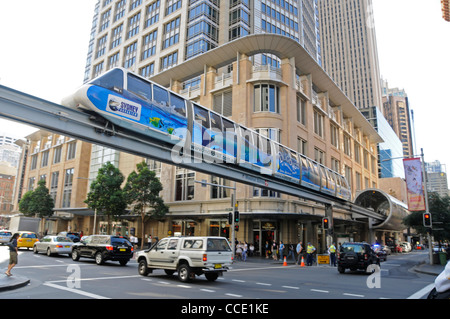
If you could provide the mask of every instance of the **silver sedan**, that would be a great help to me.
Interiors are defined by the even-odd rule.
[[[33,249],[34,253],[45,252],[49,256],[56,254],[66,254],[71,255],[71,248],[73,244],[72,240],[70,238],[63,236],[48,236],[44,237],[39,241],[35,243]]]

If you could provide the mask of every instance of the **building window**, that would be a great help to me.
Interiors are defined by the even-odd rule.
[[[31,177],[30,179],[29,177],[28,187],[28,191],[33,191],[34,189],[35,179],[36,179],[35,177]]]
[[[279,143],[280,143],[281,138],[280,137],[280,130],[276,128],[258,128],[254,130],[263,136],[268,138]]]
[[[141,16],[140,12],[128,19],[128,30],[127,39],[128,39],[134,36],[139,33],[140,17]]]
[[[299,137],[297,139],[297,150],[299,153],[304,155],[307,156],[307,141]]]
[[[163,49],[167,48],[179,42],[180,22],[180,17],[176,17],[178,18],[172,20],[164,25],[163,45],[162,46]]]
[[[297,122],[298,122],[303,125],[306,125],[306,101],[305,101],[298,96],[297,97]]]
[[[274,85],[268,84],[258,84],[254,86],[254,112],[267,112],[280,113],[280,105],[279,101],[280,91],[279,87]]]
[[[179,201],[192,200],[194,197],[194,184],[195,172],[185,169],[176,167],[175,193],[175,201]]]
[[[152,64],[147,65],[144,67],[140,69],[140,75],[144,77],[149,77],[154,74],[154,63],[150,63]]]
[[[49,150],[45,150],[47,151],[43,151],[41,157],[41,167],[46,167],[48,164],[49,154]]]
[[[280,193],[272,190],[264,189],[257,187],[253,187],[253,197],[266,197],[275,198],[279,198],[281,197]]]
[[[331,166],[330,168],[336,172],[340,174],[341,174],[340,161],[333,157],[331,157]]]
[[[349,156],[351,157],[351,137],[346,134],[344,134],[344,153]]]
[[[37,168],[37,164],[38,156],[37,154],[31,156],[30,170],[33,170]]]
[[[67,160],[70,160],[75,158],[76,154],[76,141],[74,141],[67,144]]]
[[[344,174],[347,181],[350,187],[352,187],[352,170],[349,166],[345,165]]]
[[[115,67],[119,66],[119,61],[120,53],[118,52],[109,57],[108,62],[108,69],[111,69]]]
[[[316,147],[315,146],[314,153],[314,160],[319,163],[325,165],[325,152],[322,150]]]
[[[168,15],[174,12],[182,7],[182,1],[180,0],[167,0],[166,3],[166,15]]]
[[[115,10],[115,14],[114,21],[116,21],[120,19],[124,16],[126,8],[126,0],[120,0],[120,1],[116,3]]]
[[[71,203],[72,188],[74,172],[74,168],[69,169],[65,170],[64,186],[63,195],[63,200],[62,207],[70,207]]]
[[[323,138],[324,136],[324,118],[323,114],[319,113],[319,111],[315,110],[314,111],[314,133]]]
[[[222,92],[214,95],[213,98],[213,110],[218,113],[226,117],[228,117],[232,116],[232,91],[225,91],[227,92]]]
[[[53,164],[56,164],[60,162],[61,160],[62,148],[61,144],[60,146],[58,146],[54,148],[53,159]]]
[[[111,9],[109,9],[101,15],[100,26],[100,31],[98,32],[101,32],[107,29],[109,26],[111,11]]]
[[[137,42],[134,42],[134,43],[126,47],[125,52],[125,57],[124,68],[129,68],[133,66],[136,62]]]
[[[229,198],[231,193],[231,189],[230,188],[220,187],[221,186],[225,186],[230,187],[230,180],[214,176],[211,176],[211,183],[219,186],[211,186],[211,199],[214,199]]]
[[[159,21],[159,20],[160,0],[158,0],[154,2],[147,6],[144,29],[150,26]]]
[[[355,162],[360,164],[361,162],[361,156],[360,158],[361,148],[360,146],[355,140],[354,145],[355,161]]]
[[[157,35],[157,30],[155,30],[151,32],[144,36],[143,40],[142,49],[142,60],[144,60],[154,55],[155,55],[156,51]]]
[[[335,148],[339,149],[339,130],[337,126],[332,124],[330,124],[330,131],[331,139],[331,143]]]
[[[55,203],[56,203],[56,199],[58,187],[59,173],[59,171],[55,171],[57,172],[52,172],[51,177],[50,188],[49,192],[54,202]]]
[[[162,71],[171,67],[177,64],[178,56],[178,51],[176,51],[162,58],[161,57],[161,62],[160,71]]]
[[[122,41],[122,36],[123,24],[120,25],[112,30],[111,44],[111,48],[109,49],[112,49],[120,45]]]
[[[105,54],[106,50],[107,39],[107,35],[106,35],[102,37],[98,40],[97,47],[97,52],[95,58],[98,58]]]

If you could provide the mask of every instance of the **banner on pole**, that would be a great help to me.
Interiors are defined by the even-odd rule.
[[[403,160],[407,190],[408,210],[413,211],[425,211],[425,204],[423,184],[422,177],[422,170],[420,158],[409,158]]]

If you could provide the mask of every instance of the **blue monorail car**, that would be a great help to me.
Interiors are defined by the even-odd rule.
[[[175,145],[188,140],[191,150],[204,155],[218,162],[224,162],[244,167],[262,174],[269,174],[279,179],[346,200],[351,200],[351,191],[345,177],[295,151],[268,138],[223,116],[127,70],[122,68],[114,68],[79,88],[74,94],[64,99],[61,104],[67,107],[87,109],[96,113],[114,125],[143,134],[161,142]]]

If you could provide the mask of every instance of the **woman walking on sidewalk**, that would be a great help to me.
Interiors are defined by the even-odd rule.
[[[15,233],[8,244],[10,252],[10,259],[7,271],[4,273],[8,276],[12,276],[11,271],[13,267],[17,264],[18,260],[18,253],[17,242],[17,238],[19,238],[19,234],[17,233]]]

